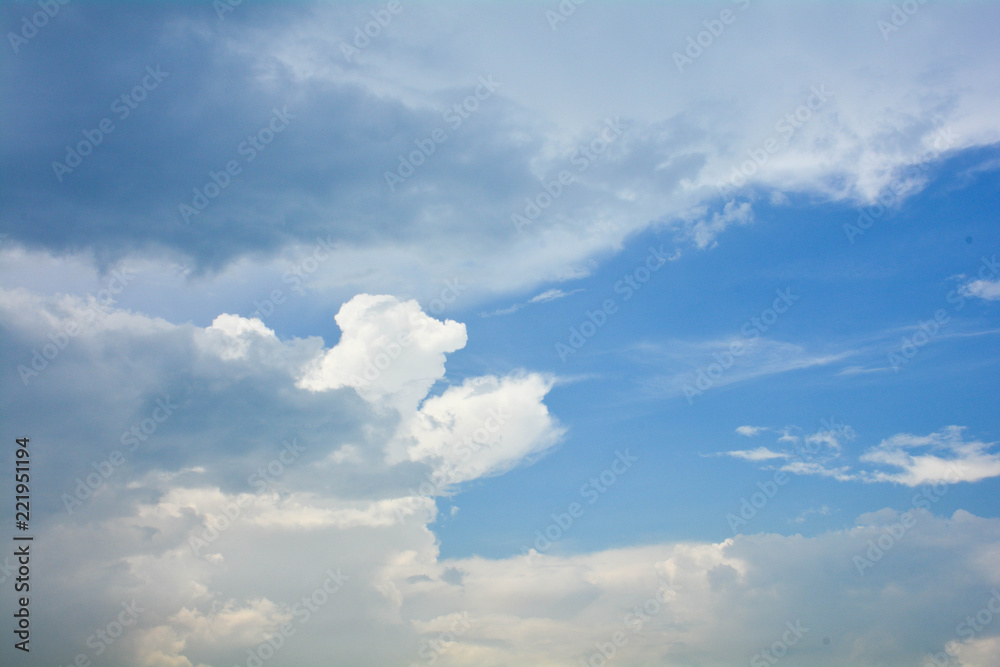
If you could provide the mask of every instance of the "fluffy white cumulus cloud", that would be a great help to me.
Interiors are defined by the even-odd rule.
[[[409,460],[429,462],[436,467],[435,474],[445,484],[461,482],[492,474],[502,473],[522,461],[538,455],[557,442],[564,432],[550,415],[542,400],[552,387],[552,381],[537,374],[500,378],[489,376],[466,380],[462,385],[449,388],[439,396],[427,399],[419,411],[401,431],[400,436]]]
[[[331,654],[349,664],[555,665],[597,664],[613,653],[616,664],[739,664],[783,653],[787,665],[871,664],[896,660],[914,664],[948,650],[953,664],[973,665],[997,659],[997,629],[987,624],[972,632],[962,622],[987,606],[1000,578],[994,562],[1000,550],[1000,523],[960,511],[945,519],[915,508],[903,514],[888,509],[859,518],[856,527],[813,536],[739,535],[723,542],[674,542],[561,556],[532,553],[504,558],[441,559],[432,526],[438,517],[434,497],[454,483],[484,478],[533,460],[559,441],[564,431],[544,403],[555,379],[533,372],[466,378],[430,394],[448,352],[466,341],[463,326],[430,318],[410,301],[361,295],[340,309],[341,341],[330,349],[318,338],[282,340],[259,321],[223,314],[205,328],[113,309],[91,316],[84,300],[0,291],[5,356],[30,366],[33,344],[78,322],[59,353],[25,383],[11,366],[3,376],[6,412],[23,415],[58,400],[64,418],[43,422],[33,437],[48,473],[35,544],[39,571],[61,573],[37,594],[38,625],[59,630],[38,654],[54,665],[85,658],[144,667],[229,667],[263,659],[270,665],[327,665]],[[988,443],[963,440],[960,428],[949,428],[926,436],[896,435],[865,453],[864,462],[892,469],[883,480],[914,484],[939,480],[938,468],[956,461],[976,479],[996,472]],[[764,465],[816,467],[792,472],[832,474],[854,432],[833,424],[814,434],[791,435],[796,429],[740,428],[737,435],[775,434],[777,445],[729,453]],[[400,372],[371,393],[349,384],[351,376],[400,333],[411,338]],[[119,368],[102,363],[113,348],[125,361]],[[121,619],[130,622],[113,642],[109,634]],[[300,386],[310,372],[327,385]],[[844,472],[842,479],[863,479],[862,473]]]
[[[413,410],[434,383],[445,375],[445,355],[465,346],[467,339],[465,325],[451,320],[442,322],[425,314],[416,301],[401,302],[394,297],[361,294],[343,305],[334,318],[343,333],[338,343],[323,355],[298,382],[298,386],[313,392],[352,386],[364,398],[375,404],[390,403],[404,413]]]
[[[57,585],[39,596],[40,621],[60,630],[61,639],[42,650],[53,664],[72,661],[79,655],[140,665],[214,666],[245,662],[260,642],[292,623],[282,655],[285,664],[306,664],[317,655],[316,636],[336,637],[344,658],[357,664],[397,664],[416,652],[417,631],[405,621],[382,569],[410,553],[433,562],[437,547],[428,527],[437,514],[433,496],[445,492],[444,485],[418,495],[421,482],[446,472],[450,482],[473,480],[532,460],[557,442],[563,432],[543,403],[554,381],[529,372],[467,379],[429,398],[430,386],[445,377],[445,355],[465,345],[465,325],[428,317],[415,302],[362,294],[347,302],[335,316],[343,335],[331,349],[318,338],[281,340],[258,319],[222,313],[207,327],[170,322],[68,296],[46,297],[24,290],[1,290],[0,323],[4,330],[4,356],[13,362],[3,376],[5,411],[43,425],[32,434],[51,461],[37,512],[48,517],[37,538],[40,567],[63,573]],[[95,632],[115,621],[122,604],[139,609],[126,634],[110,643]],[[454,439],[468,439],[477,450],[466,461],[446,447]],[[63,406],[62,420],[40,420],[30,416],[57,401]],[[335,594],[322,588],[330,570],[348,576]],[[371,382],[351,382],[371,364],[380,372]],[[371,649],[381,634],[396,639],[379,650]],[[379,356],[386,348],[400,351],[386,366]],[[313,603],[312,593],[322,589],[330,604]],[[394,445],[406,456],[389,460]],[[104,363],[112,352],[122,364]],[[56,546],[82,544],[71,552]],[[47,339],[53,348],[36,349]]]
[[[960,643],[958,664],[978,664],[973,655],[997,657],[994,643],[998,630],[989,625],[973,633],[959,627],[969,614],[975,615],[993,596],[1000,574],[988,559],[996,550],[1000,523],[961,512],[946,520],[916,510],[900,535],[903,515],[888,509],[847,530],[829,532],[810,538],[764,534],[740,537],[720,543],[683,542],[622,549],[565,557],[535,555],[500,560],[473,558],[425,564],[412,559],[396,563],[393,574],[400,596],[424,616],[425,649],[448,635],[436,662],[446,665],[542,664],[575,667],[582,664],[661,665],[773,664],[768,655],[790,665],[920,664],[953,642]],[[921,573],[930,566],[968,568],[968,581],[955,570],[942,570],[941,578],[928,579]],[[460,570],[460,585],[444,575],[447,570]],[[445,614],[456,610],[465,615],[460,623]]]
[[[878,409],[892,381],[904,396],[949,353],[937,343],[905,379],[855,364],[828,383],[804,377],[873,348],[826,342],[831,332],[900,315],[931,283],[909,285],[887,310],[856,297],[867,280],[886,298],[911,261],[881,249],[952,248],[935,241],[979,214],[977,196],[952,209],[952,173],[933,196],[956,214],[931,235],[888,218],[954,164],[987,158],[965,173],[990,176],[1000,135],[1000,72],[994,57],[1000,4],[887,0],[864,3],[716,2],[387,3],[61,3],[59,14],[2,71],[11,91],[1,113],[19,132],[0,135],[0,284],[0,319],[0,436],[31,438],[33,664],[150,667],[504,666],[589,667],[924,665],[996,666],[1000,656],[1000,521],[983,515],[1000,478],[1000,455],[961,383],[934,382],[933,424],[970,423],[921,435]],[[510,359],[555,363],[549,340],[614,289],[600,277],[650,234],[672,266],[577,358],[575,396],[565,380]],[[643,450],[642,464],[598,508],[559,505],[552,529],[573,512],[574,532],[553,551],[516,553],[536,524],[504,523],[533,507],[487,503],[519,494],[522,479],[542,512],[593,452]],[[820,406],[851,408],[868,432],[828,424],[815,433],[779,423]],[[1000,300],[996,274],[949,267],[963,296]],[[733,524],[720,501],[747,481],[756,523]],[[0,616],[12,620],[16,558],[0,553]],[[707,460],[684,444],[717,431],[739,441]],[[780,279],[779,301],[748,304],[754,281]],[[108,101],[146,90],[110,133]],[[553,453],[576,422],[596,425],[540,467],[516,470]],[[9,2],[0,12],[17,31],[38,9]],[[802,497],[743,474],[798,477]],[[448,527],[478,504],[497,525]],[[498,339],[523,322],[532,324],[513,354]],[[496,318],[466,325],[454,319],[492,304]],[[623,350],[652,371],[633,374],[616,365]],[[729,235],[752,242],[747,253],[716,250]],[[850,258],[816,236],[832,224]],[[748,533],[807,522],[811,534]],[[969,229],[966,249],[979,252],[993,237]],[[693,466],[722,466],[731,474],[701,479]],[[825,298],[850,279],[849,303]],[[920,261],[919,273],[931,282],[940,268]],[[969,178],[970,194],[988,192],[988,183]],[[5,641],[0,664],[21,656]],[[684,396],[690,410],[662,404]],[[633,340],[669,336],[660,346]]]
[[[206,334],[211,345],[221,358],[227,360],[242,359],[246,358],[254,337],[278,342],[274,332],[266,327],[261,320],[254,318],[249,319],[230,314],[222,314],[215,319],[210,327],[206,328]]]

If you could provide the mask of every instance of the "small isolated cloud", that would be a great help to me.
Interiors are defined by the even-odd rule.
[[[582,287],[568,292],[566,292],[560,289],[550,289],[543,292],[530,299],[528,303],[542,303],[555,300],[566,297],[579,292],[583,291]]]
[[[849,376],[874,373],[879,372],[886,372],[892,370],[891,366],[872,367],[868,368],[862,366],[854,365],[845,368],[836,374],[839,376]]]
[[[1000,300],[1000,280],[990,280],[980,279],[963,286],[962,291],[965,296],[979,298],[991,301]]]
[[[762,446],[752,450],[738,450],[723,452],[722,454],[735,458],[738,458],[750,461],[762,461],[774,459],[786,459],[792,456],[790,453],[776,452]]]
[[[849,427],[845,426],[843,427],[821,430],[804,438],[806,445],[813,445],[810,449],[818,451],[825,447],[828,452],[838,453],[842,450],[841,439],[854,439],[854,431]]]
[[[749,201],[738,204],[734,201],[729,201],[724,207],[722,211],[714,213],[711,217],[704,217],[693,224],[688,232],[699,249],[713,247],[716,243],[715,239],[728,227],[735,225],[747,225],[753,221],[753,212]]]
[[[533,297],[524,303],[517,303],[505,308],[498,309],[490,313],[485,313],[480,316],[484,317],[490,317],[507,315],[512,314],[531,304],[544,303],[567,297],[584,290],[580,288],[567,292],[560,289],[554,288],[545,291]]]
[[[962,437],[964,427],[950,426],[924,437],[910,434],[898,434],[882,441],[879,445],[860,456],[860,461],[898,468],[896,472],[866,472],[863,476],[867,481],[900,483],[909,486],[938,483],[973,482],[988,478],[1000,476],[1000,454],[987,452],[997,443],[986,443],[979,441],[965,442]],[[914,453],[922,449],[927,453]]]
[[[823,505],[818,508],[809,508],[802,512],[798,517],[789,520],[789,523],[798,524],[804,523],[809,515],[816,514],[822,516],[829,516],[832,512],[828,505]]]
[[[762,432],[769,430],[767,427],[763,427],[746,425],[735,428],[735,432],[746,437],[753,437]]]
[[[516,312],[522,308],[524,304],[515,304],[508,307],[499,309],[489,313],[482,313],[480,316],[485,318],[490,317],[500,316],[512,314]]]

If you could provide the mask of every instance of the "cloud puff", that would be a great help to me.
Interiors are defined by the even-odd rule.
[[[864,478],[872,481],[891,482],[912,486],[941,483],[973,482],[992,477],[1000,476],[1000,454],[988,452],[997,444],[978,441],[967,442],[963,440],[964,427],[948,426],[942,430],[925,436],[898,434],[884,440],[880,444],[861,455],[860,461],[896,468],[898,472],[865,472]],[[924,449],[928,453],[913,453]]]
[[[738,458],[750,461],[761,461],[775,459],[781,459],[790,458],[792,454],[780,452],[775,452],[763,446],[752,450],[736,450],[721,453],[734,458]]]
[[[557,442],[564,432],[554,421],[541,401],[552,387],[552,380],[536,374],[501,378],[489,376],[466,380],[462,385],[449,388],[439,396],[428,398],[410,422],[401,429],[399,438],[406,447],[406,454],[411,461],[426,461],[435,466],[435,474],[446,485],[504,472],[518,463],[536,456]]]
[[[467,339],[465,325],[450,320],[442,322],[424,314],[416,301],[401,302],[390,296],[358,295],[343,305],[334,318],[342,333],[339,341],[298,381],[297,386],[312,391],[321,391],[343,387],[352,387],[369,402],[377,404],[390,403],[403,413],[412,411],[434,383],[444,376],[445,355],[465,346]]]
[[[753,222],[753,212],[750,202],[742,202],[728,201],[720,211],[713,213],[710,217],[697,220],[691,224],[689,233],[698,248],[705,248],[716,243],[715,239],[728,227],[734,225],[747,225]],[[705,210],[701,210],[702,216]]]
[[[566,292],[560,289],[549,289],[533,297],[529,301],[529,303],[542,303],[566,297],[584,290],[580,289],[576,289],[569,292]]]
[[[970,282],[962,288],[962,292],[967,296],[980,298],[988,301],[1000,300],[1000,280],[993,280],[981,279]]]
[[[251,347],[251,337],[257,337],[267,339],[277,340],[274,332],[266,327],[261,320],[255,318],[249,319],[229,314],[222,314],[216,318],[206,332],[210,340],[214,343],[218,343],[217,353],[225,360],[245,359]]]

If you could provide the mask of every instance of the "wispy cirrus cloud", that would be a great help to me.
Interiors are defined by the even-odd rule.
[[[850,427],[822,430],[803,436],[792,436],[787,431],[778,441],[793,442],[794,448],[773,450],[763,446],[753,450],[732,450],[715,454],[759,463],[778,460],[786,461],[776,465],[779,470],[799,475],[815,475],[847,482],[889,483],[916,486],[927,484],[973,482],[1000,476],[1000,452],[991,452],[998,443],[975,440],[968,441],[963,438],[964,426],[949,426],[939,431],[923,436],[904,433],[893,435],[859,454],[852,465],[847,459],[843,443],[857,437]],[[864,464],[877,465],[879,469],[866,468]],[[752,427],[755,435],[764,429]]]
[[[646,394],[659,397],[698,394],[729,385],[749,382],[765,377],[801,370],[827,366],[851,357],[855,352],[850,350],[827,353],[814,352],[801,345],[762,337],[752,338],[726,338],[707,341],[687,341],[679,340],[643,345],[635,350],[642,353],[641,362],[657,370],[641,381]],[[741,352],[735,356],[731,351],[738,348]]]
[[[498,309],[492,312],[482,314],[481,317],[492,317],[512,314],[531,304],[544,303],[564,298],[585,290],[581,288],[575,289],[568,292],[557,288],[553,288],[540,293],[523,303],[517,303],[505,308]]]

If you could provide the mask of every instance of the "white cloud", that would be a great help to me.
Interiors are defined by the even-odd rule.
[[[256,318],[249,319],[229,314],[223,314],[218,316],[206,330],[210,341],[218,344],[217,351],[221,358],[226,360],[245,359],[251,346],[251,338],[255,336],[276,341],[275,333],[264,325],[262,321]]]
[[[949,426],[942,430],[925,436],[898,434],[884,440],[878,446],[867,451],[860,457],[861,461],[899,469],[895,472],[865,471],[864,478],[871,481],[898,483],[913,486],[924,484],[970,482],[1000,476],[1000,454],[988,452],[997,444],[978,441],[965,442],[962,436],[963,427]],[[914,454],[914,450],[928,450],[927,453]]]
[[[545,291],[533,297],[524,303],[517,303],[505,308],[498,309],[490,313],[484,313],[481,317],[489,317],[507,315],[519,311],[527,305],[538,303],[543,303],[567,297],[584,290],[581,288],[567,292],[560,289],[554,288]]]
[[[274,664],[320,665],[332,649],[362,665],[421,664],[428,648],[449,629],[461,628],[434,662],[445,666],[531,664],[571,667],[588,660],[619,631],[625,639],[614,658],[621,664],[742,664],[774,643],[792,622],[804,630],[802,640],[782,661],[787,665],[915,664],[956,639],[955,623],[984,606],[985,592],[999,583],[991,557],[1000,546],[1000,522],[959,511],[949,520],[916,510],[914,525],[860,576],[855,563],[901,516],[889,509],[869,515],[855,527],[808,537],[767,534],[740,536],[720,543],[675,542],[565,556],[440,559],[430,545],[398,533],[387,543],[376,533],[318,530],[302,533],[236,524],[217,544],[227,566],[209,565],[193,576],[204,588],[199,596],[177,596],[176,608],[151,606],[128,646],[131,665],[231,664],[292,615],[292,608],[322,580],[323,561],[300,549],[326,543],[326,561],[344,559],[352,549],[366,552],[351,560],[350,580],[277,653]],[[190,553],[166,551],[144,557],[129,572],[168,578],[192,577]],[[296,552],[296,569],[276,572],[282,583],[268,586],[248,578],[247,565]],[[967,657],[996,659],[995,629],[989,628],[967,647]],[[243,599],[239,591],[266,589],[267,595]],[[86,567],[67,558],[71,575]],[[930,606],[938,611],[932,616],[916,612]],[[928,567],[939,576],[927,579]]]
[[[202,214],[222,223],[259,204],[264,220],[293,208],[310,220],[338,220],[320,265],[298,288],[342,300],[357,292],[399,294],[429,303],[449,278],[468,278],[470,301],[590,274],[599,261],[643,229],[666,226],[699,247],[711,247],[727,227],[750,222],[759,190],[773,198],[797,192],[851,204],[872,203],[893,184],[898,192],[914,193],[928,177],[913,166],[939,160],[952,151],[994,144],[1000,137],[995,115],[1000,87],[993,63],[981,57],[992,43],[977,27],[995,22],[997,8],[976,3],[946,13],[923,12],[886,44],[875,26],[894,11],[890,2],[848,5],[752,4],[685,73],[671,67],[669,53],[684,49],[689,36],[727,4],[651,7],[597,3],[572,16],[573,27],[555,39],[534,8],[503,4],[441,11],[432,7],[410,7],[402,24],[384,32],[350,64],[338,50],[351,36],[340,29],[363,19],[349,7],[328,4],[269,17],[266,33],[255,21],[219,23],[212,17],[184,19],[162,29],[198,39],[214,35],[231,46],[205,67],[208,84],[237,65],[257,74],[247,89],[206,103],[219,119],[244,110],[246,95],[260,95],[257,85],[299,102],[295,128],[313,141],[296,144],[297,160],[272,162],[273,177],[242,194],[232,190]],[[492,74],[503,83],[475,116],[476,132],[460,126],[383,210],[372,210],[383,173],[397,163],[400,150],[441,122],[441,111],[467,96],[481,76]],[[528,230],[518,235],[509,218],[542,190],[540,181],[573,166],[571,158],[615,116],[628,119],[629,129],[570,183]],[[287,235],[227,226],[237,253],[285,252],[294,265],[314,256],[313,225],[289,225]],[[287,261],[234,261],[213,278],[213,299],[249,284],[286,290]],[[335,149],[363,163],[364,179],[344,179],[334,163],[316,174],[331,181],[330,189],[294,188],[302,160],[318,164]],[[329,100],[349,97],[364,116],[344,123],[378,119],[392,136],[374,143],[367,132],[330,124]],[[135,247],[171,246],[182,253],[205,252],[156,229],[144,232]],[[753,170],[739,199],[724,205],[718,192],[748,160]],[[588,53],[596,36],[632,68],[627,76]],[[175,280],[142,288],[169,302]],[[788,132],[776,128],[802,108],[809,117]],[[815,111],[805,106],[816,87],[831,93]],[[772,138],[779,147],[757,166],[752,157]],[[491,35],[475,42],[462,38],[486,21]],[[951,66],[941,70],[939,52],[925,44],[947,45]],[[91,229],[111,245],[103,215]],[[176,201],[150,203],[176,214]],[[497,47],[517,40],[518,52],[503,52]],[[676,85],[648,86],[666,75]],[[183,42],[157,39],[154,26],[150,44]],[[754,64],[741,61],[744,53],[755,53]],[[107,210],[113,219],[126,217],[122,210]],[[789,62],[788,49],[806,55]],[[14,248],[26,231],[4,244]]]
[[[92,316],[86,301],[75,297],[45,297],[23,290],[0,290],[5,357],[31,366],[31,349],[52,332],[74,330],[59,353],[24,384],[15,372],[3,375],[7,408],[38,425],[32,438],[61,443],[65,448],[48,469],[45,513],[52,521],[37,537],[42,567],[63,573],[40,605],[40,623],[59,630],[40,658],[55,663],[86,649],[85,640],[102,618],[113,619],[118,605],[134,597],[145,610],[138,625],[107,652],[124,663],[148,666],[232,664],[293,610],[298,599],[317,586],[327,568],[340,567],[359,583],[310,621],[309,635],[334,638],[343,659],[354,664],[402,664],[418,654],[417,631],[401,620],[391,582],[381,580],[380,569],[407,553],[427,563],[436,559],[436,539],[427,527],[438,516],[434,497],[448,490],[421,484],[445,475],[453,483],[495,474],[537,458],[558,441],[564,431],[542,403],[554,380],[528,372],[468,379],[428,399],[427,392],[444,374],[445,355],[465,344],[465,326],[428,317],[415,302],[361,294],[340,308],[341,341],[328,350],[319,338],[281,340],[259,320],[221,314],[205,329],[114,309]],[[281,660],[302,665],[330,652],[315,649],[317,639],[295,639],[281,649]],[[366,386],[349,383],[396,340],[400,354]],[[131,448],[121,435],[143,421],[157,425]],[[111,471],[94,491],[79,481],[104,465]],[[46,407],[58,399],[63,420],[43,419]],[[120,468],[107,463],[113,450],[127,461]],[[471,438],[471,456],[453,445]],[[105,363],[112,353],[120,364]]]
[[[779,452],[775,452],[763,446],[752,450],[739,450],[723,452],[725,455],[750,461],[762,461],[774,459],[782,459],[789,458],[791,454]]]
[[[832,478],[838,481],[854,481],[858,479],[857,475],[850,472],[850,466],[830,467],[826,462],[806,461],[794,461],[782,466],[780,470],[800,475],[813,475]]]
[[[749,202],[743,202],[738,204],[734,201],[729,201],[724,206],[722,211],[713,213],[710,217],[699,219],[692,224],[689,233],[698,248],[705,248],[717,244],[715,240],[727,227],[734,225],[747,225],[753,221],[753,211]]]
[[[584,290],[581,288],[566,292],[560,289],[549,289],[533,297],[529,301],[529,303],[542,303],[563,298],[582,291]]]
[[[767,427],[763,427],[746,425],[735,428],[735,432],[746,437],[753,437],[762,432],[769,430]]]
[[[401,302],[393,296],[356,295],[342,307],[334,318],[342,332],[340,341],[309,369],[298,382],[298,386],[311,391],[321,391],[351,386],[365,399],[375,404],[390,403],[404,414],[412,412],[433,384],[444,376],[445,355],[466,346],[467,337],[464,325],[450,320],[442,322],[424,314],[416,300]]]
[[[251,321],[223,317],[204,329],[117,311],[80,333],[24,392],[16,375],[3,375],[10,412],[35,420],[38,442],[62,442],[64,454],[50,465],[47,517],[36,535],[38,571],[59,572],[37,598],[38,624],[58,630],[38,655],[55,664],[86,650],[86,638],[134,598],[143,611],[135,625],[103,657],[125,664],[186,667],[244,663],[249,651],[291,615],[297,631],[278,651],[273,664],[318,665],[334,653],[346,663],[378,666],[420,663],[428,646],[461,617],[470,624],[435,660],[439,665],[577,665],[620,631],[628,640],[615,660],[629,663],[732,664],[748,661],[799,620],[809,631],[782,664],[814,666],[884,662],[914,664],[954,639],[951,621],[982,608],[982,590],[1000,584],[993,564],[1000,547],[1000,522],[959,512],[949,520],[918,512],[916,525],[862,578],[852,562],[899,517],[891,510],[867,517],[865,525],[815,536],[741,535],[721,543],[677,542],[565,556],[441,559],[430,525],[438,516],[433,498],[413,496],[412,489],[438,472],[454,480],[481,478],[531,459],[557,441],[562,430],[543,402],[553,381],[534,372],[468,379],[424,400],[408,414],[378,408],[349,387],[311,391],[295,387],[303,367],[330,354],[319,339],[279,340]],[[149,414],[154,397],[185,381],[192,385],[170,419],[128,456],[129,472],[115,471],[92,497],[68,517],[56,498],[118,444],[118,434]],[[80,315],[83,301],[1,291],[0,310],[10,359],[30,355],[31,342]],[[382,335],[411,327],[431,340],[460,340],[403,301],[370,301],[343,322]],[[879,451],[930,448],[969,460],[987,455],[985,444],[963,442],[953,429],[929,436],[889,438]],[[321,585],[331,568],[351,578],[306,622],[297,622],[296,606]],[[847,442],[845,427],[799,439],[832,457]],[[987,632],[968,645],[968,656],[991,660],[996,648]],[[304,451],[294,460],[270,468],[293,431]],[[51,405],[57,395],[63,419],[46,421],[32,416],[32,404]],[[468,459],[456,445],[482,428],[484,445]],[[122,394],[122,370],[103,363],[112,349],[122,357],[131,394]],[[767,465],[778,452],[763,446],[747,457]],[[263,468],[270,477],[263,491],[246,482]],[[429,361],[410,377],[434,376],[438,367]],[[397,464],[385,459],[390,442],[404,455]],[[225,353],[232,338],[245,343],[237,356]],[[647,620],[627,614],[648,604]],[[913,612],[930,606],[939,611],[931,617]],[[430,357],[450,344],[428,345]]]
[[[439,396],[428,398],[409,423],[401,429],[399,438],[410,460],[431,462],[443,483],[455,483],[504,472],[518,463],[537,455],[556,443],[565,431],[555,423],[542,401],[552,386],[552,381],[537,374],[500,378],[489,376],[466,380],[462,385],[449,388]]]
[[[901,433],[885,439],[877,446],[868,449],[857,457],[858,464],[875,464],[893,471],[861,469],[843,463],[844,442],[854,440],[857,435],[850,426],[836,426],[803,436],[793,436],[787,428],[777,442],[789,442],[794,446],[792,450],[775,451],[763,446],[753,450],[740,450],[719,453],[737,458],[758,462],[781,458],[788,461],[780,466],[780,470],[800,475],[816,475],[843,481],[886,482],[915,486],[925,484],[971,482],[1000,476],[1000,454],[988,451],[997,444],[962,440],[963,426],[949,426],[938,432],[923,436]],[[928,453],[913,453],[926,448]]]
[[[612,550],[566,557],[542,556],[496,560],[476,558],[444,561],[422,570],[413,560],[392,569],[401,596],[418,606],[429,604],[428,618],[438,618],[437,601],[448,600],[442,607],[466,611],[473,622],[455,645],[439,657],[443,665],[545,664],[569,667],[585,663],[619,630],[626,638],[613,659],[619,664],[746,664],[781,637],[788,621],[809,629],[781,663],[800,666],[855,664],[922,664],[925,655],[938,651],[955,637],[955,622],[983,606],[982,596],[997,580],[994,566],[980,559],[993,551],[1000,536],[1000,522],[959,512],[949,520],[918,511],[915,525],[862,577],[853,562],[901,516],[888,509],[876,523],[810,537],[770,535],[740,536],[722,543],[683,542]],[[445,568],[458,568],[463,574],[461,587],[444,583],[438,573]],[[941,578],[925,579],[926,558]],[[917,612],[930,607],[937,609],[933,619]],[[406,584],[422,573],[426,578]]]
[[[979,279],[969,283],[962,288],[962,292],[967,296],[980,298],[986,300],[1000,300],[1000,280]]]
[[[175,614],[166,619],[163,624],[142,629],[136,640],[136,653],[140,658],[142,667],[194,667],[184,654],[204,651],[209,646],[229,646],[234,653],[246,647],[258,645],[263,637],[274,634],[281,625],[292,620],[292,614],[268,600],[259,598],[242,603],[230,599],[205,611],[183,607]]]

